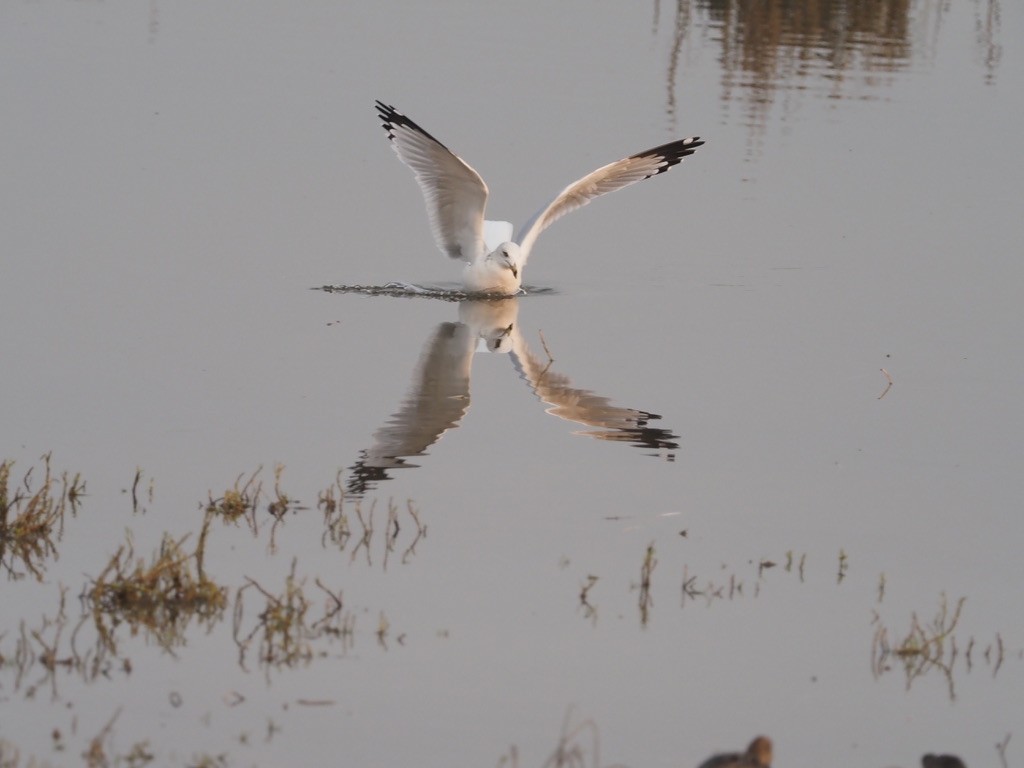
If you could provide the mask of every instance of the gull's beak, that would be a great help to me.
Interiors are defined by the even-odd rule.
[[[514,264],[509,264],[509,268],[512,272],[514,277],[518,278],[518,271]]]

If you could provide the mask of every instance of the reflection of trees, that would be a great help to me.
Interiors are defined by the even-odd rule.
[[[667,77],[668,96],[666,109],[672,122],[675,118],[676,83],[683,44],[694,28],[719,44],[724,102],[726,109],[734,102],[740,103],[746,121],[755,137],[763,131],[768,114],[780,97],[784,111],[795,109],[796,93],[813,90],[829,99],[874,98],[880,86],[888,85],[892,74],[908,68],[914,56],[932,58],[948,6],[943,0],[689,0],[676,0]],[[989,83],[993,82],[1001,55],[999,0],[976,1],[975,44]],[[655,29],[661,17],[660,1],[655,1]]]
[[[995,83],[995,73],[1002,55],[1002,45],[998,42],[1000,23],[1000,8],[998,0],[986,0],[984,10],[977,13],[975,21],[976,35],[976,49],[986,71],[985,83],[990,85]]]

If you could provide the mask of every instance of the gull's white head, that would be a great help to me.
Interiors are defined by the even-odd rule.
[[[512,271],[514,275],[518,276],[519,269],[521,265],[521,253],[519,244],[509,241],[500,244],[488,257],[498,260],[504,266]]]
[[[468,264],[464,272],[464,284],[468,291],[479,292],[496,293],[510,296],[518,293],[522,282],[521,253],[519,245],[513,242],[504,242],[479,261]]]

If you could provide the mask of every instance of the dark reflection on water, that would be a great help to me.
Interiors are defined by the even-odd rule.
[[[784,114],[796,109],[798,92],[809,91],[833,99],[877,99],[900,71],[909,69],[915,61],[933,60],[943,23],[951,8],[945,0],[706,0],[675,0],[672,21],[672,38],[667,71],[667,114],[675,128],[677,91],[686,80],[680,77],[681,54],[690,37],[700,37],[717,48],[722,70],[722,98],[725,109],[738,102],[755,139],[764,128],[773,107],[780,100]],[[1001,0],[978,0],[973,4],[976,57],[984,72],[985,83],[994,83],[1002,52],[999,41]],[[655,33],[659,31],[663,14],[662,4],[656,0],[654,14]]]
[[[469,407],[471,366],[474,354],[479,350],[508,354],[516,371],[553,415],[586,428],[573,433],[598,439],[626,443],[648,450],[649,454],[673,460],[677,436],[668,430],[649,425],[661,416],[649,412],[612,405],[609,400],[588,390],[573,387],[568,377],[552,370],[552,361],[545,351],[543,358],[533,353],[521,333],[518,321],[519,299],[463,301],[459,306],[459,322],[441,322],[426,340],[408,392],[399,409],[375,432],[373,446],[361,452],[359,460],[351,467],[346,491],[357,498],[373,488],[377,482],[388,479],[390,470],[419,466],[407,460],[421,455],[447,431],[458,426]]]

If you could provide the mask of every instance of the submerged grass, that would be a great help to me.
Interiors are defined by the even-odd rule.
[[[254,643],[258,646],[257,661],[268,672],[273,668],[287,668],[311,661],[316,654],[313,643],[320,638],[340,639],[344,652],[351,646],[355,625],[355,618],[351,611],[345,610],[341,592],[332,592],[317,578],[314,583],[327,597],[322,611],[316,619],[311,613],[314,603],[305,593],[306,580],[296,577],[297,562],[294,558],[280,594],[273,593],[251,578],[236,593],[233,624],[233,635],[239,651],[239,662],[244,670],[246,657]],[[252,627],[247,633],[243,631],[244,617],[244,596],[247,590],[255,590],[265,601]]]
[[[113,633],[105,624],[109,618],[115,626],[123,621],[129,623],[135,631],[140,626],[147,629],[165,649],[184,643],[184,630],[193,617],[209,623],[219,618],[227,604],[227,590],[206,577],[202,572],[201,550],[191,553],[184,551],[183,545],[188,536],[176,540],[166,533],[157,551],[148,562],[135,556],[134,545],[130,537],[117,551],[86,593],[97,628],[110,645],[114,648]]]
[[[970,636],[963,651],[959,647],[956,633],[966,601],[964,596],[951,608],[943,592],[935,617],[929,622],[922,622],[915,611],[911,614],[910,629],[896,643],[891,642],[889,629],[881,623],[880,617],[876,614],[873,623],[877,625],[872,641],[872,672],[877,679],[897,666],[903,670],[908,691],[918,679],[930,674],[939,674],[945,678],[950,699],[955,700],[954,673],[961,658],[967,672],[971,671],[975,663],[974,654],[979,652],[984,662],[991,668],[993,677],[999,673],[1005,658],[1005,648],[1002,636],[997,632],[992,642],[979,651],[974,637]]]
[[[141,553],[130,531],[79,592],[82,614],[69,617],[68,589],[61,585],[59,608],[38,622],[22,621],[0,627],[0,672],[13,681],[1,687],[33,700],[48,690],[53,701],[62,699],[59,683],[64,675],[77,677],[85,684],[132,674],[134,663],[119,647],[126,624],[133,637],[140,632],[173,655],[186,641],[187,630],[197,622],[212,631],[234,598],[234,635],[243,671],[250,653],[264,670],[295,666],[339,649],[343,656],[354,644],[357,612],[369,616],[365,633],[384,649],[405,643],[405,634],[395,632],[385,611],[349,610],[339,590],[330,590],[316,576],[300,577],[298,558],[293,559],[282,588],[276,590],[249,578],[242,586],[224,586],[208,577],[203,564],[216,531],[243,520],[255,536],[269,537],[272,556],[274,533],[305,507],[283,489],[284,465],[276,465],[272,484],[261,481],[261,469],[239,476],[222,495],[198,504],[203,518],[193,550],[190,537],[164,533],[152,554]],[[12,461],[0,462],[0,562],[14,579],[30,573],[44,580],[44,558],[55,558],[67,511],[75,512],[86,488],[80,476],[54,473],[47,453],[40,464],[15,478]],[[332,485],[318,495],[318,507],[323,513],[322,544],[326,550],[345,551],[351,559],[384,566],[409,562],[427,531],[413,502],[379,504],[346,499],[341,470]],[[142,766],[158,759],[146,740],[135,741],[128,752],[115,749],[112,733],[119,711],[92,738],[61,726],[52,728],[52,748],[89,766]],[[122,489],[133,516],[147,513],[144,504],[153,502],[153,480],[136,467],[133,480]],[[14,743],[0,739],[0,768],[25,764]],[[227,756],[193,756],[189,765],[224,765]],[[334,702],[299,699],[300,704],[311,706]],[[271,531],[260,530],[256,523],[270,522]],[[28,765],[43,765],[30,756]],[[243,612],[243,602],[256,609]]]
[[[324,547],[331,546],[343,552],[350,542],[356,540],[350,554],[350,562],[354,562],[360,554],[364,555],[367,565],[373,566],[373,544],[375,537],[375,516],[378,501],[372,500],[368,510],[364,510],[361,499],[356,499],[350,509],[358,524],[358,532],[354,530],[350,516],[344,505],[344,492],[339,475],[334,484],[320,494],[318,504],[324,515],[324,532],[320,540]],[[400,507],[389,499],[387,504],[386,521],[380,539],[382,569],[387,570],[390,560],[398,548],[398,540],[403,526],[400,520]],[[402,548],[400,560],[404,566],[416,555],[416,546],[427,534],[427,528],[422,522],[417,509],[410,500],[406,502],[405,511],[415,527],[412,540]]]
[[[248,514],[254,514],[262,493],[262,481],[258,478],[263,467],[258,467],[243,483],[244,473],[237,476],[232,487],[224,491],[221,497],[214,499],[210,492],[206,512],[211,515],[219,516],[228,521],[234,521]]]
[[[39,487],[34,489],[33,473],[36,467],[30,467],[19,483],[11,484],[11,472],[14,462],[7,460],[0,462],[0,566],[10,578],[19,579],[30,573],[42,582],[44,573],[43,561],[57,554],[54,537],[59,537],[63,529],[65,513],[69,509],[74,513],[86,488],[80,474],[63,473],[58,480],[51,470],[51,453],[42,455],[43,478]]]

